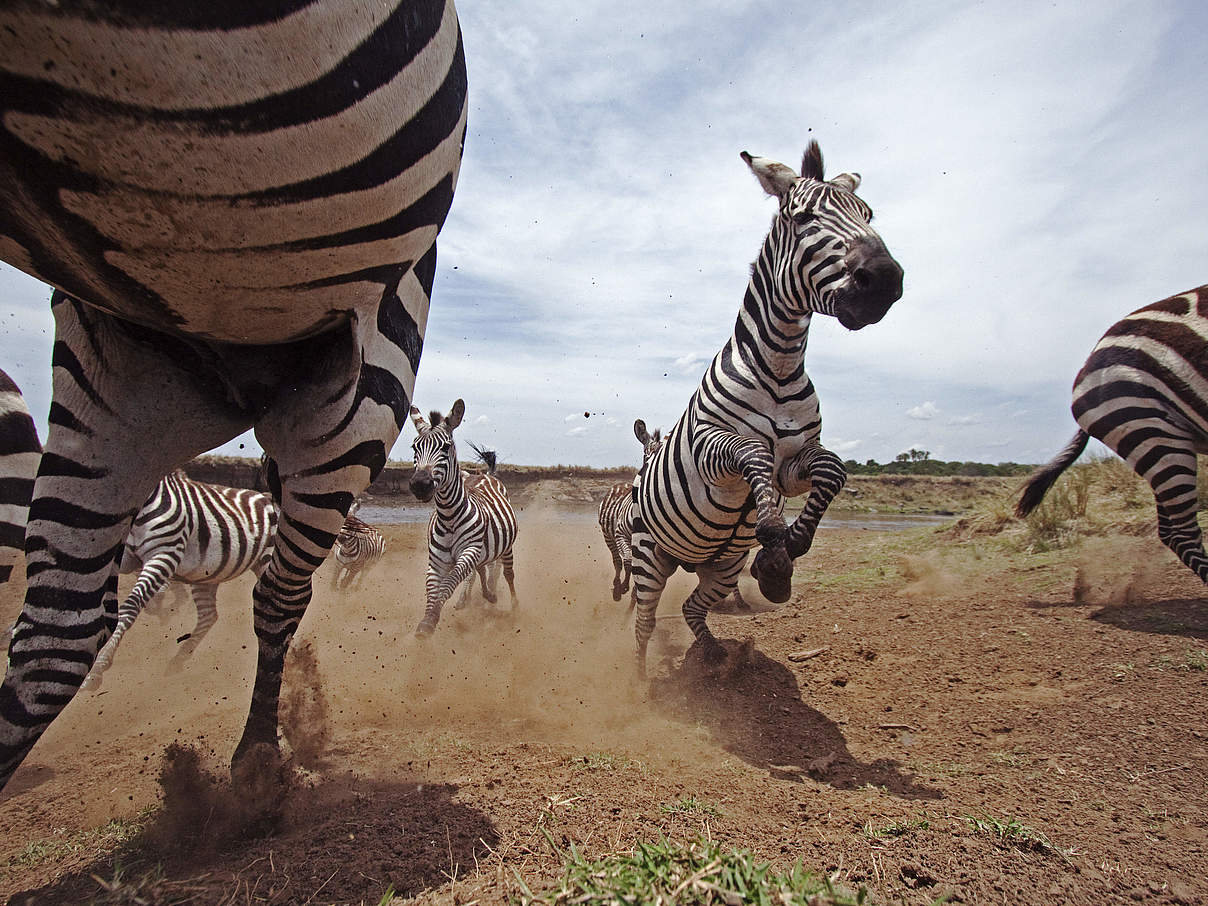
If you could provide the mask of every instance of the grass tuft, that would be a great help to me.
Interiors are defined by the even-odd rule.
[[[522,890],[521,903],[549,906],[589,903],[660,903],[669,906],[737,906],[748,903],[793,906],[857,906],[865,902],[866,892],[862,887],[855,895],[834,885],[830,878],[806,872],[797,862],[787,873],[778,873],[746,851],[723,851],[719,844],[702,840],[686,845],[663,840],[656,843],[640,842],[628,853],[615,853],[596,861],[589,861],[572,846],[569,853],[563,853],[565,864],[563,880],[558,888],[535,895],[517,875]]]
[[[1004,820],[996,818],[987,813],[980,817],[966,816],[966,820],[975,831],[989,835],[1001,844],[1008,845],[1049,855],[1059,855],[1068,860],[1075,850],[1058,848],[1042,833],[1022,823],[1018,818],[1010,817]]]
[[[687,796],[672,804],[663,804],[660,808],[662,812],[676,814],[702,814],[715,817],[720,817],[721,813],[717,808],[692,796]]]

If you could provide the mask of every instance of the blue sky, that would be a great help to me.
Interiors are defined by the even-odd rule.
[[[905,295],[881,323],[851,334],[829,319],[814,319],[806,363],[823,402],[823,442],[846,458],[887,460],[915,446],[944,459],[1038,462],[1053,455],[1075,429],[1068,408],[1072,379],[1099,336],[1119,317],[1149,302],[1208,281],[1208,8],[1194,2],[833,4],[749,2],[577,3],[464,0],[459,6],[470,73],[471,107],[465,160],[452,214],[441,236],[438,273],[415,404],[446,411],[458,396],[467,402],[465,435],[514,463],[621,465],[640,461],[632,421],[668,427],[678,418],[708,361],[730,334],[748,274],[775,209],[738,157],[742,149],[796,166],[809,139],[820,141],[830,174],[857,170],[880,233],[905,269]],[[0,274],[0,364],[21,384],[43,429],[49,400],[50,321],[46,288],[6,266]],[[407,426],[392,456],[409,459],[412,429]],[[222,451],[259,453],[247,436]]]

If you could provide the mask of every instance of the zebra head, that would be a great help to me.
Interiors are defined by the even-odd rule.
[[[661,429],[656,429],[652,434],[648,432],[645,422],[641,419],[636,419],[634,425],[634,432],[635,436],[643,446],[643,466],[658,450],[662,444]]]
[[[812,140],[804,155],[800,175],[784,164],[743,152],[741,156],[767,192],[779,198],[779,210],[755,269],[762,269],[773,298],[764,300],[799,318],[811,312],[832,315],[851,331],[878,322],[901,296],[903,272],[871,225],[872,209],[854,193],[860,184],[860,175],[844,173],[825,181],[820,146]]]
[[[410,481],[410,490],[422,503],[431,500],[436,489],[457,475],[459,467],[452,432],[461,423],[464,413],[464,401],[457,399],[449,414],[443,417],[435,411],[430,414],[430,421],[425,419],[417,408],[412,405],[410,413],[418,435],[412,445],[415,470]]]

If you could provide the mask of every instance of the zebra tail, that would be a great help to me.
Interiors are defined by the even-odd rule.
[[[496,451],[481,447],[470,441],[470,446],[480,461],[487,466],[487,474],[494,475],[496,471],[497,463],[497,456]]]
[[[1084,431],[1079,429],[1064,449],[1048,463],[1035,471],[1029,478],[1024,486],[1015,509],[1016,515],[1021,518],[1025,517],[1039,505],[1048,491],[1062,474],[1083,452],[1089,440],[1089,435]]]

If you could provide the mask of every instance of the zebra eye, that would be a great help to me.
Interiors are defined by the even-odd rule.
[[[792,215],[792,219],[795,224],[799,226],[803,226],[807,225],[816,219],[815,213],[809,209],[796,212]]]

